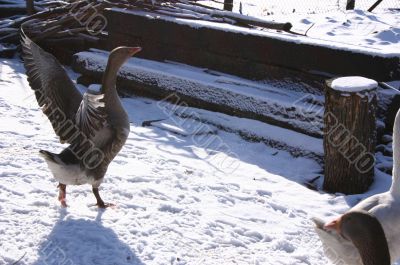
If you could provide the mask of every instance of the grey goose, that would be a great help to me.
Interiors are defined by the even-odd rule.
[[[21,27],[21,36],[22,56],[29,84],[34,91],[38,104],[51,123],[54,130],[61,142],[69,144],[61,153],[57,154],[42,150],[40,151],[54,177],[59,183],[59,200],[62,206],[66,208],[66,185],[73,185],[90,184],[97,201],[97,207],[104,208],[111,205],[104,203],[99,194],[99,187],[103,180],[110,163],[122,148],[128,136],[130,129],[128,116],[122,105],[116,90],[117,73],[121,66],[132,56],[142,49],[138,47],[118,47],[111,51],[103,77],[101,87],[99,92],[89,90],[82,96],[73,83],[62,66],[55,57],[41,48],[28,37]]]

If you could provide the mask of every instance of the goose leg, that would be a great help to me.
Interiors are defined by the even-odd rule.
[[[105,203],[104,202],[101,198],[100,196],[98,187],[93,187],[92,189],[93,193],[96,198],[97,202],[96,205],[100,208],[106,208],[111,206],[115,206],[113,204]]]
[[[59,195],[58,199],[60,202],[62,207],[67,207],[66,200],[66,185],[61,183],[60,182],[58,186],[59,190]]]

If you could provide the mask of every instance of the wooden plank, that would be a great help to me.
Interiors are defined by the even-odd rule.
[[[4,18],[16,15],[21,15],[26,14],[26,7],[18,5],[0,5],[0,18]]]

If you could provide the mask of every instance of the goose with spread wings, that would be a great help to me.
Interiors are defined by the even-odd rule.
[[[54,130],[61,142],[69,144],[61,153],[57,154],[42,150],[40,151],[54,177],[59,183],[59,200],[62,206],[66,208],[66,185],[73,185],[90,184],[97,201],[97,206],[103,208],[111,205],[103,202],[99,194],[99,187],[103,180],[109,164],[122,148],[128,136],[130,129],[128,116],[122,105],[116,90],[117,73],[121,66],[132,56],[142,49],[138,47],[119,47],[111,51],[103,77],[101,87],[99,92],[89,90],[82,95],[76,88],[64,69],[55,57],[42,49],[29,38],[21,28],[21,37],[22,53],[28,81],[35,94],[38,103],[44,113],[50,121]]]

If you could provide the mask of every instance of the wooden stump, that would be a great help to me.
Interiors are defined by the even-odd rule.
[[[348,194],[364,193],[372,183],[374,175],[376,135],[376,113],[377,103],[376,92],[377,82],[370,79],[359,77],[346,77],[326,81],[324,128],[324,144],[325,178],[323,187],[326,191],[333,192],[339,192]]]

